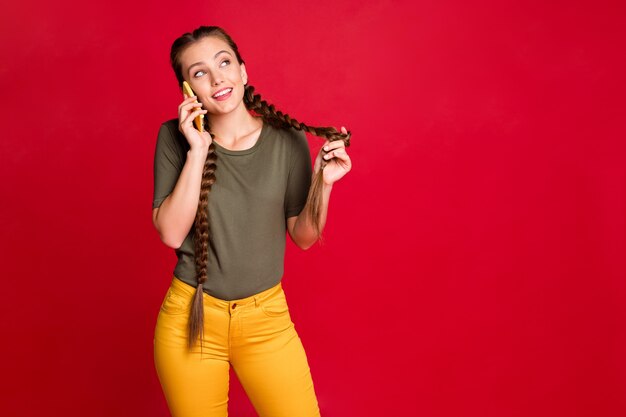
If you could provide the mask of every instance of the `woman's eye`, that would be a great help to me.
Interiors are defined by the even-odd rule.
[[[222,61],[220,65],[225,63],[229,63],[226,65],[229,65],[231,61],[227,59],[223,60],[225,61]],[[198,71],[194,74],[194,78],[195,76],[197,79],[197,74],[200,73],[204,73],[204,71]]]

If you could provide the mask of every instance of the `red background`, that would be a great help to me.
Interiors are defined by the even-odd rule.
[[[176,116],[181,97],[167,59],[174,38],[203,24],[224,26],[238,44],[257,92],[282,111],[312,126],[347,126],[352,132],[352,171],[333,187],[324,244],[303,252],[288,241],[284,284],[295,323],[306,348],[323,416],[569,416],[622,416],[626,414],[626,268],[625,67],[623,2],[584,1],[409,1],[284,3],[278,2],[126,2],[114,1],[70,4],[21,1],[5,7],[1,18],[2,60],[1,222],[4,288],[1,307],[1,414],[9,416],[169,416],[153,364],[153,329],[176,259],[172,250],[162,244],[151,222],[153,152],[160,122]],[[233,417],[255,415],[234,377],[229,408]],[[314,156],[323,140],[309,136]]]

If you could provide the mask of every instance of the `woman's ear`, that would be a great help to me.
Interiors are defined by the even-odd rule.
[[[245,66],[245,64],[241,64],[241,76],[244,85],[247,84],[248,80],[247,72]]]

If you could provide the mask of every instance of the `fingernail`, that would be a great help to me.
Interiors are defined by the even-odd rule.
[[[325,145],[324,150],[328,150],[329,148],[330,147],[326,146]]]

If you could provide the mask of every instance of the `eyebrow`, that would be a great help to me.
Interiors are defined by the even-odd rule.
[[[229,52],[225,50],[221,50],[215,54],[214,59],[215,59],[222,53],[226,53],[232,56]],[[190,72],[192,67],[203,64],[205,63],[201,61],[193,64],[188,68],[188,72]]]

